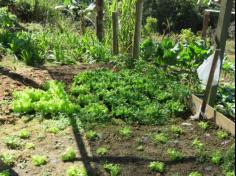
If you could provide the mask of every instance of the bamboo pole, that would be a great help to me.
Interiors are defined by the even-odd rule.
[[[104,0],[96,0],[96,9],[97,13],[96,20],[96,32],[98,40],[101,42],[103,41],[104,32],[103,29],[103,12],[104,4]]]
[[[133,61],[130,63],[133,65],[135,60],[137,60],[139,58],[140,50],[141,31],[142,26],[142,22],[143,8],[144,0],[137,0],[136,5],[136,19],[135,32],[134,36],[133,53]]]
[[[117,10],[116,12],[113,12],[112,14],[112,18],[113,34],[113,53],[114,55],[118,55],[119,53],[119,42],[118,38],[119,32],[118,15],[118,14]]]

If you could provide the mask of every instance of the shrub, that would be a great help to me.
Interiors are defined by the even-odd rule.
[[[16,21],[16,16],[15,16],[9,12],[8,12],[7,8],[0,8],[0,28],[7,29],[11,29],[15,27]]]
[[[195,32],[196,32],[202,28],[202,19],[201,12],[198,11],[198,6],[195,0],[148,0],[146,4],[145,2],[144,15],[147,16],[151,16],[158,19],[158,28],[160,32],[171,32],[167,29],[170,27],[170,30],[176,32],[180,31],[182,29],[186,28],[190,28]],[[193,21],[194,18],[194,23]]]

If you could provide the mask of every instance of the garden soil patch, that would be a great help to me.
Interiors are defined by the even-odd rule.
[[[84,70],[91,69],[96,69],[99,65],[81,65],[72,67],[66,66],[42,68],[24,68],[14,70],[0,67],[0,153],[5,152],[12,152],[16,157],[15,165],[10,168],[12,175],[27,176],[65,176],[66,170],[70,166],[80,166],[84,165],[88,169],[89,164],[91,167],[92,176],[108,176],[102,167],[105,162],[119,164],[122,170],[121,176],[186,176],[193,171],[199,171],[205,176],[221,176],[222,172],[221,168],[208,162],[201,163],[197,161],[196,152],[191,145],[194,138],[199,138],[207,147],[208,152],[217,150],[226,151],[234,142],[234,138],[230,138],[226,140],[218,140],[215,135],[218,129],[212,123],[209,130],[205,131],[199,129],[196,122],[180,119],[174,120],[167,124],[162,126],[147,126],[135,125],[131,127],[133,132],[131,139],[125,139],[120,136],[118,132],[122,125],[116,121],[108,125],[96,125],[92,128],[97,132],[99,136],[98,140],[87,142],[83,134],[80,138],[79,132],[71,126],[63,130],[56,134],[52,134],[46,131],[44,127],[44,121],[36,118],[28,122],[24,122],[24,118],[22,119],[12,116],[9,104],[13,90],[21,90],[27,87],[41,86],[45,81],[54,79],[62,81],[66,83],[71,83],[74,75]],[[23,144],[30,143],[35,143],[35,149],[30,149],[22,148],[18,150],[9,150],[2,140],[9,135],[16,135],[21,129],[25,129],[31,132],[31,138],[23,140]],[[77,148],[77,159],[73,162],[69,162],[65,163],[60,160],[60,155],[69,147]],[[148,166],[151,161],[163,161],[166,165],[166,171],[163,175],[149,171]],[[169,140],[167,144],[153,144],[149,134],[163,132],[169,135]],[[175,148],[183,152],[184,156],[183,160],[176,162],[171,162],[166,152],[168,148]],[[31,156],[36,154],[48,156],[48,162],[45,166],[37,167],[32,165]],[[184,133],[179,137],[174,136],[170,131],[171,124],[179,125],[184,129]],[[109,148],[109,153],[105,156],[99,156],[95,153],[98,148],[103,146]],[[143,146],[143,150],[138,150],[140,143]],[[0,164],[0,170],[7,169]],[[26,79],[17,79],[22,77]]]

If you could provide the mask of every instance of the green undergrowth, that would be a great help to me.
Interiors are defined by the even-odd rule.
[[[161,124],[170,118],[179,116],[188,111],[188,102],[187,100],[190,92],[187,86],[178,83],[170,78],[160,71],[141,73],[140,70],[129,70],[125,69],[115,73],[107,69],[99,69],[97,70],[84,72],[76,76],[72,85],[69,93],[66,92],[63,84],[58,82],[52,81],[45,84],[44,90],[30,89],[14,93],[12,105],[13,112],[22,114],[37,113],[50,116],[54,116],[61,113],[68,115],[76,114],[83,123],[102,122],[109,122],[113,118],[119,118],[131,123],[136,122],[143,124]]]
[[[100,122],[109,121],[112,117],[124,119],[128,122],[138,122],[142,124],[161,124],[171,117],[180,115],[188,110],[187,105],[187,99],[189,94],[189,90],[187,86],[181,85],[167,77],[164,73],[156,71],[143,73],[133,70],[124,69],[121,71],[115,73],[107,69],[98,69],[100,70],[84,72],[75,77],[71,90],[72,95],[76,98],[76,103],[81,106],[80,117],[82,121],[91,122]]]

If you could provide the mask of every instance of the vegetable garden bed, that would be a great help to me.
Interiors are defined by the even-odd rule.
[[[194,121],[184,120],[190,116],[186,113],[181,115],[182,118],[171,118],[168,122],[161,125],[144,125],[136,123],[127,123],[126,119],[113,118],[107,123],[96,123],[96,120],[87,124],[80,133],[73,127],[80,127],[81,123],[70,118],[60,118],[60,120],[49,120],[38,118],[34,114],[28,115],[23,115],[21,119],[15,119],[15,124],[1,124],[1,131],[0,151],[2,156],[8,154],[14,158],[13,164],[9,166],[3,165],[0,169],[5,170],[9,169],[12,174],[16,173],[20,175],[67,175],[68,170],[71,166],[76,167],[82,172],[80,168],[84,168],[93,175],[104,176],[109,175],[112,169],[124,176],[130,176],[135,175],[139,176],[148,175],[152,176],[161,175],[171,176],[175,175],[188,176],[193,172],[197,172],[207,176],[222,175],[224,170],[231,166],[233,160],[228,161],[228,156],[224,155],[225,151],[229,151],[235,141],[233,137],[216,127],[213,121],[199,123]],[[66,162],[62,161],[61,156],[68,148],[72,148],[76,152],[76,156],[72,161]],[[39,167],[34,165],[33,158],[38,155],[46,156],[47,163]],[[9,139],[11,146],[12,139],[19,142],[19,148],[13,149],[9,149]],[[159,166],[164,166],[164,171],[154,171],[159,162]],[[37,80],[42,79],[42,75],[38,76],[33,72],[33,78]],[[1,115],[13,116],[7,109]],[[13,83],[21,90],[25,87],[18,83]],[[77,82],[74,87],[78,82],[86,74],[82,73],[81,76],[76,78]],[[7,77],[4,77],[5,82],[15,81]],[[27,134],[28,131],[30,135],[23,139],[21,134]],[[84,89],[74,89],[73,93],[79,93],[74,90],[86,90]],[[118,74],[109,71],[105,74]],[[8,99],[10,94],[4,96],[4,99]],[[1,107],[8,107],[6,103],[1,105]],[[83,147],[85,147],[87,153],[84,154]],[[5,87],[5,83],[0,85],[1,87]],[[37,118],[31,121],[30,117]],[[81,132],[82,138],[78,139]],[[71,80],[73,75],[67,81]],[[91,167],[88,167],[88,162]]]

